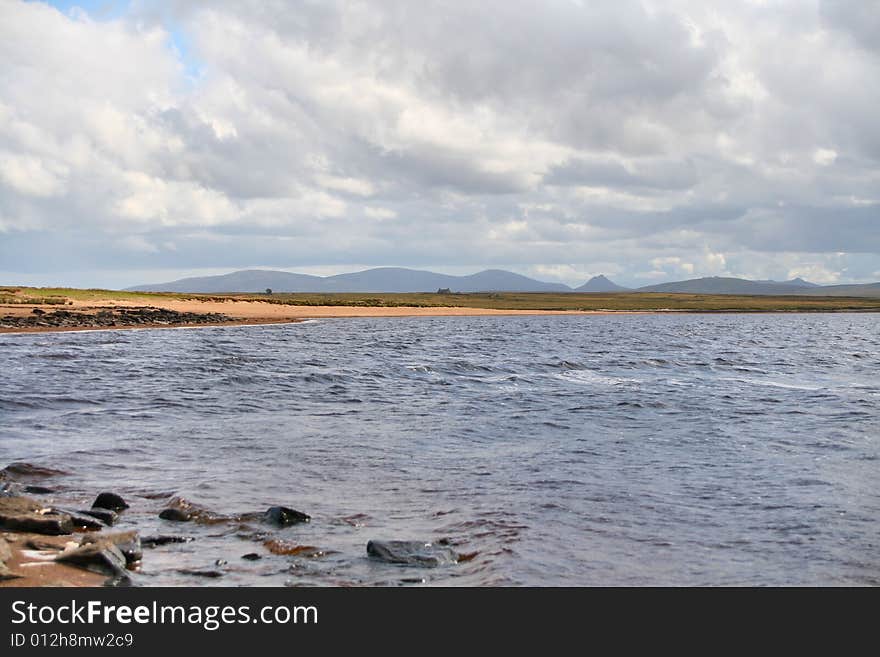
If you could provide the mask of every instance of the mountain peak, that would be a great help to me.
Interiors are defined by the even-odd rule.
[[[614,292],[625,291],[628,289],[614,283],[603,274],[599,274],[591,278],[583,285],[575,289],[576,292]]]

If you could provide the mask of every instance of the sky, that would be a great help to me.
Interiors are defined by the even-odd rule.
[[[880,0],[680,0],[413,2],[214,0],[35,2],[0,0],[0,283],[115,288],[249,268],[270,268],[326,275],[377,266],[405,266],[458,274],[499,267],[541,279],[577,285],[599,273],[629,287],[710,275],[782,280],[799,276],[823,284],[879,281],[880,273]]]

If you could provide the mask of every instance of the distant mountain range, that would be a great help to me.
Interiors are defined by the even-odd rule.
[[[779,295],[797,294],[806,291],[812,291],[822,287],[799,278],[787,281],[777,281],[769,280],[753,281],[744,279],[727,277],[708,277],[676,282],[671,282],[638,288],[640,292],[711,294]]]
[[[823,286],[797,278],[786,281],[763,280],[757,281],[728,277],[707,277],[641,287],[634,291],[638,292],[743,295],[776,295],[880,297],[880,283]]]
[[[633,292],[750,295],[799,295],[880,297],[880,283],[822,286],[797,278],[786,281],[760,280],[756,281],[727,277],[710,277],[658,284],[632,289],[619,286],[603,275],[595,276],[576,289],[560,283],[543,282],[504,270],[487,270],[467,276],[456,276],[403,268],[376,268],[357,272],[324,277],[273,270],[244,270],[216,276],[185,278],[172,282],[132,287],[127,291],[203,293],[263,292],[267,289],[277,292],[330,293],[433,292],[447,289],[453,292],[576,292],[584,293]]]
[[[269,288],[275,292],[331,293],[340,292],[367,293],[394,292],[434,292],[440,289],[448,289],[454,292],[514,291],[531,292],[570,292],[571,288],[564,284],[542,282],[504,270],[486,270],[469,276],[454,276],[425,271],[400,268],[377,268],[358,272],[324,277],[269,270],[245,270],[223,275],[197,278],[187,278],[167,283],[132,287],[129,291],[154,291],[211,293],[234,292],[262,292]]]

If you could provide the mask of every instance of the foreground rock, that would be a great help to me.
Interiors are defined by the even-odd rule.
[[[31,315],[25,316],[6,315],[0,319],[0,328],[17,329],[50,328],[102,328],[144,326],[216,324],[232,321],[231,317],[218,313],[203,313],[185,312],[149,307],[134,307],[130,308],[103,308],[96,312],[63,310],[55,310],[51,312],[45,312],[35,308]]]
[[[8,543],[4,538],[0,537],[0,581],[17,577],[8,567],[7,562],[12,558],[12,551]]]
[[[393,540],[388,541],[372,540],[367,543],[367,551],[368,555],[379,560],[390,563],[433,567],[458,563],[459,555],[449,546],[429,542]]]
[[[13,532],[0,533],[0,541],[5,541],[10,549],[12,555],[5,563],[8,574],[6,579],[0,578],[0,587],[64,587],[68,586],[83,587],[99,587],[107,584],[107,576],[86,570],[71,564],[57,562],[53,559],[64,550],[74,548],[78,545],[66,536],[50,536]]]
[[[69,517],[74,530],[86,530],[91,531],[103,529],[106,525],[98,519],[84,512],[74,510],[60,507],[52,507],[51,511],[56,514],[62,514]]]
[[[69,514],[59,513],[51,509],[46,509],[36,500],[22,496],[0,497],[0,528],[7,530],[52,535],[63,535],[72,533],[74,527]]]
[[[111,545],[117,548],[124,557],[126,565],[130,567],[136,566],[143,559],[143,553],[141,540],[137,531],[132,531],[109,533],[106,534],[102,533],[85,536],[81,541],[81,545],[91,545],[106,546]]]
[[[125,557],[116,545],[106,542],[87,544],[65,551],[55,558],[55,562],[73,565],[95,573],[108,576],[111,580],[105,584],[115,585],[129,580]]]

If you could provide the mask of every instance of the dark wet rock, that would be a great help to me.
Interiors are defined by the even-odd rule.
[[[37,500],[23,496],[0,497],[0,527],[13,531],[28,531],[41,534],[54,535],[68,534],[72,532],[73,526],[69,515],[46,509]]]
[[[56,562],[69,564],[97,573],[113,577],[120,576],[127,576],[126,569],[126,557],[116,545],[105,541],[94,543],[87,543],[75,548],[63,552],[55,558]]]
[[[314,546],[306,545],[301,545],[287,541],[276,539],[264,541],[264,546],[270,553],[278,555],[295,556],[315,558],[324,556],[330,552]]]
[[[42,486],[33,485],[29,485],[24,487],[23,492],[31,494],[51,494],[55,492],[54,489]]]
[[[98,508],[107,509],[118,513],[119,512],[129,508],[129,506],[122,497],[117,494],[110,492],[103,492],[98,495],[93,503],[92,508]]]
[[[265,520],[266,512],[244,512],[236,515],[231,518],[237,521],[242,522],[260,521]]]
[[[69,515],[53,515],[29,514],[14,516],[0,516],[0,525],[5,529],[13,531],[28,532],[49,535],[64,535],[72,533],[74,528]]]
[[[103,533],[86,536],[81,540],[81,545],[95,544],[96,545],[113,545],[123,554],[127,565],[132,565],[142,560],[143,556],[141,540],[137,531],[132,531],[109,533]]]
[[[153,548],[170,544],[175,544],[191,542],[195,539],[191,537],[165,535],[159,535],[155,536],[148,536],[141,539],[142,546],[146,548]]]
[[[186,522],[193,521],[204,524],[213,524],[227,522],[234,519],[210,511],[184,498],[176,497],[171,500],[166,508],[159,515],[160,518],[171,521],[180,522]]]
[[[265,520],[281,527],[296,524],[309,522],[312,518],[304,513],[287,507],[279,506],[272,506],[265,513]]]
[[[84,311],[56,310],[52,312],[34,311],[33,315],[16,317],[9,315],[0,318],[0,327],[11,328],[46,327],[51,328],[94,328],[123,326],[164,325],[193,325],[229,322],[233,319],[223,314],[211,313],[182,312],[150,307],[131,307],[129,308],[107,308],[94,312]]]
[[[242,559],[250,561],[254,561],[262,559],[261,555],[257,553],[247,553],[241,557]]]
[[[118,518],[118,514],[114,511],[104,508],[94,507],[88,510],[83,510],[79,512],[81,513],[99,520],[109,526],[113,526]]]
[[[84,512],[58,507],[54,507],[50,510],[55,514],[59,514],[69,516],[72,524],[75,529],[96,530],[102,530],[106,525],[98,519]]]
[[[35,315],[44,315],[45,313],[46,312],[39,308],[35,308],[30,312]]]
[[[236,537],[248,541],[261,542],[267,540],[273,536],[273,533],[268,531],[254,531],[250,528],[246,526],[241,526],[236,534]]]
[[[210,578],[221,578],[225,573],[215,569],[180,569],[176,571],[181,574],[201,577]]]
[[[186,522],[191,521],[193,517],[192,514],[182,509],[174,508],[166,508],[159,513],[159,518],[170,521],[179,522]]]
[[[460,557],[451,547],[430,542],[394,540],[385,541],[381,540],[372,540],[367,543],[367,552],[369,556],[390,563],[414,565],[430,567],[457,563]]]

